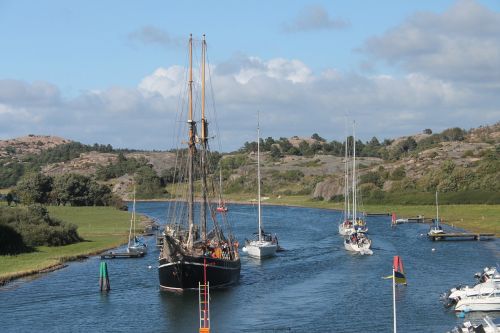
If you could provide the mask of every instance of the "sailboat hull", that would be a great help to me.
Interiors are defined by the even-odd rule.
[[[276,255],[277,248],[277,244],[271,242],[263,241],[262,242],[256,241],[250,241],[252,242],[248,242],[245,246],[245,249],[247,253],[250,257],[259,258],[259,259],[264,258],[272,257]]]
[[[371,241],[367,239],[362,243],[353,242],[348,238],[347,237],[344,241],[344,245],[346,250],[348,251],[355,252],[362,254],[373,254],[373,251],[370,249],[371,245]]]
[[[175,262],[169,262],[165,259],[160,259],[159,266],[159,275],[160,287],[162,290],[179,291],[193,289],[198,289],[198,283],[204,281],[204,259],[206,259],[206,269],[207,279],[210,283],[210,288],[223,288],[238,283],[240,275],[241,264],[239,259],[235,260],[227,260],[208,257],[197,257],[185,256],[183,259]]]

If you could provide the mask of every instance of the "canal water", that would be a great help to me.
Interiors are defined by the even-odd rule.
[[[264,206],[263,211],[264,230],[278,234],[280,243],[286,250],[275,257],[261,262],[247,257],[242,251],[241,283],[229,289],[211,291],[211,319],[213,332],[392,332],[392,282],[381,278],[391,274],[393,255],[400,255],[404,262],[409,286],[396,288],[398,332],[445,332],[464,320],[442,306],[439,295],[457,284],[474,282],[473,274],[486,266],[500,264],[500,244],[498,240],[486,241],[455,241],[431,242],[424,236],[428,229],[428,225],[408,224],[391,228],[389,216],[368,217],[369,234],[373,242],[373,256],[363,256],[347,253],[337,232],[340,213],[334,211],[292,207]],[[154,237],[148,237],[149,253],[144,258],[107,260],[112,291],[108,294],[100,294],[98,284],[100,258],[93,257],[83,261],[70,263],[67,268],[33,278],[17,280],[0,288],[0,332],[198,332],[198,292],[179,294],[159,291],[157,265],[158,251],[155,247]],[[241,243],[256,230],[256,207],[249,205],[230,205],[230,216],[236,236]],[[168,203],[141,202],[137,204],[137,211],[165,222]],[[468,314],[465,318],[478,317],[478,314]]]

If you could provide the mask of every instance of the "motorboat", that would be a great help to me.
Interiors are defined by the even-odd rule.
[[[462,296],[457,302],[455,307],[455,311],[459,312],[461,311],[465,312],[480,311],[500,311],[500,289],[496,289],[488,294],[483,294],[472,296]]]
[[[485,268],[483,274],[479,275],[478,283],[471,287],[467,285],[463,286],[458,286],[450,290],[447,294],[445,301],[445,306],[450,307],[453,305],[457,304],[459,300],[465,297],[488,295],[496,291],[500,292],[500,273],[494,268]],[[475,274],[478,276],[479,272]]]
[[[486,315],[485,317],[478,321],[478,320],[473,321],[471,320],[465,322],[459,326],[456,327],[447,333],[500,333],[500,318],[493,319]]]

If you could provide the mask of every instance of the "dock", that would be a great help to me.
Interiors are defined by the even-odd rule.
[[[137,253],[119,252],[109,252],[101,254],[101,259],[119,259],[132,258],[136,258],[143,257],[145,254],[141,252],[142,253]]]
[[[488,239],[495,236],[495,234],[493,233],[444,233],[442,234],[428,235],[428,237],[434,241],[441,240],[449,239],[454,240],[465,240],[467,239],[480,241],[481,240]]]
[[[416,216],[418,217],[400,218],[396,219],[393,223],[393,224],[397,224],[416,223],[423,223],[430,224],[434,222],[434,219],[430,218],[426,218],[422,216]]]

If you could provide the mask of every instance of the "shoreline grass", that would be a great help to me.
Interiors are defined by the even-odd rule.
[[[78,243],[58,247],[38,246],[33,252],[10,256],[0,256],[0,285],[13,279],[37,273],[49,269],[56,268],[65,262],[100,253],[106,250],[117,247],[127,242],[128,233],[129,229],[130,213],[124,211],[120,211],[110,207],[63,207],[49,206],[48,208],[50,215],[63,221],[77,225],[79,235],[85,240]]]
[[[129,212],[120,211],[110,207],[63,207],[49,206],[48,210],[52,216],[67,222],[77,225],[79,234],[85,240],[79,243],[56,247],[39,246],[36,251],[13,256],[0,256],[0,285],[13,279],[59,268],[65,262],[79,259],[84,257],[98,254],[126,243],[128,234],[130,216]],[[482,233],[494,233],[496,237],[500,237],[500,205],[440,205],[440,216],[446,224],[473,232]],[[434,217],[436,212],[434,205],[365,205],[364,209],[370,213],[396,213],[398,217],[413,217],[419,215]],[[307,196],[284,196],[270,198],[262,202],[265,204],[343,210],[343,203],[313,200]],[[252,204],[252,195],[240,194],[231,196],[226,201],[240,204]]]

